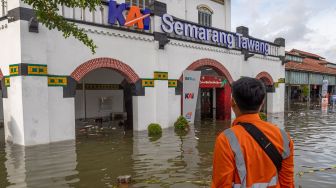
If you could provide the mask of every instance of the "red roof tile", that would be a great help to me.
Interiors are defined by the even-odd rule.
[[[328,67],[326,65],[327,62],[322,60],[318,60],[309,58],[304,58],[302,63],[294,62],[291,61],[291,62],[286,63],[285,68],[286,66],[286,70],[291,70],[304,71],[318,73],[331,74],[336,75],[336,69]]]

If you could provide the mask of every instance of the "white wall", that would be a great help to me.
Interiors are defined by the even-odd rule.
[[[212,20],[212,25],[213,27],[225,30],[226,29],[230,29],[228,20],[230,20],[230,15],[225,13],[231,9],[226,9],[226,6],[209,0],[158,0],[167,4],[167,10],[168,14],[170,14],[178,18],[198,23],[198,11],[197,6],[202,5],[206,5],[213,11]]]
[[[65,140],[73,140],[75,137],[75,120],[74,115],[75,113],[74,98],[68,98],[64,99],[63,96],[63,88],[61,87],[49,87],[48,89],[49,107],[49,120],[50,138],[50,142],[57,142]]]
[[[105,117],[110,115],[113,112],[123,112],[125,111],[124,106],[124,91],[122,90],[87,90],[86,93],[86,103],[87,107],[86,108],[87,118]],[[82,91],[78,90],[77,89],[75,100],[75,108],[76,113],[75,115],[76,119],[84,118],[85,114],[84,110],[83,93]],[[100,109],[100,101],[99,101],[101,97],[112,97],[112,107],[110,110],[106,110],[102,111]]]
[[[103,117],[108,116],[113,112],[125,112],[124,105],[124,90],[86,90],[86,110],[87,118]],[[110,69],[105,69],[101,68],[103,69],[98,69],[87,74],[80,82],[82,84],[84,79],[86,84],[120,84],[125,79],[122,75],[117,72]],[[76,119],[84,118],[85,116],[84,99],[83,90],[77,90],[75,100],[75,109],[76,113],[75,115]],[[112,97],[112,108],[109,110],[100,111],[100,99],[103,97]]]

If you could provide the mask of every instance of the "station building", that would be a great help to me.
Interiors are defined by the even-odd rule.
[[[170,127],[181,113],[183,78],[182,71],[189,70],[201,71],[200,96],[197,109],[198,117],[231,120],[231,83],[243,76],[254,77],[263,81],[267,87],[267,101],[264,108],[270,113],[284,112],[285,84],[280,82],[285,79],[285,40],[279,37],[273,41],[266,41],[249,36],[249,29],[245,27],[231,28],[231,0],[161,0],[157,1],[145,0],[128,0],[106,1],[92,13],[86,9],[70,8],[59,5],[59,13],[69,21],[75,23],[93,39],[98,48],[95,54],[80,42],[73,38],[64,39],[61,32],[47,29],[38,22],[32,9],[19,0],[11,0],[1,4],[0,37],[2,44],[0,68],[1,72],[5,135],[7,141],[22,145],[33,145],[75,139],[75,128],[76,120],[91,118],[125,116],[125,127],[137,131],[146,130],[149,123],[158,123],[164,128]]]
[[[331,95],[336,94],[336,64],[329,62],[323,57],[319,55],[295,49],[291,49],[293,50],[286,52],[286,66],[285,64],[286,72],[286,96],[288,103],[295,102],[301,102],[306,101],[315,102],[319,103],[321,100],[323,80],[328,80],[328,93]]]

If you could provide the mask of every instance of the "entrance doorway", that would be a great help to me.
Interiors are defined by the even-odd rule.
[[[199,120],[230,120],[231,116],[231,90],[230,86],[228,82],[224,76],[220,76],[215,70],[210,67],[202,67],[202,68],[197,69],[201,71],[201,76],[199,90],[198,100],[196,110],[196,118]]]
[[[115,70],[108,68],[98,68],[86,74],[77,84],[75,100],[75,115],[77,128],[81,128],[91,126],[101,129],[106,128],[126,130],[129,130],[133,128],[133,122],[132,85],[125,78],[125,77]]]
[[[213,113],[214,109],[213,98],[213,89],[203,88],[205,89],[200,89],[201,97],[201,118],[204,119],[210,119],[214,118]]]

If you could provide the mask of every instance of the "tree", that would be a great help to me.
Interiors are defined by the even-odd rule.
[[[62,32],[65,38],[72,36],[80,41],[85,45],[90,48],[90,49],[94,54],[97,47],[94,43],[92,39],[90,39],[83,29],[79,28],[75,23],[69,22],[61,15],[58,14],[59,9],[59,5],[68,7],[73,8],[77,8],[88,9],[93,12],[97,6],[101,6],[101,0],[22,0],[27,4],[31,6],[35,11],[38,20],[42,25],[46,26],[49,30],[56,29]]]

